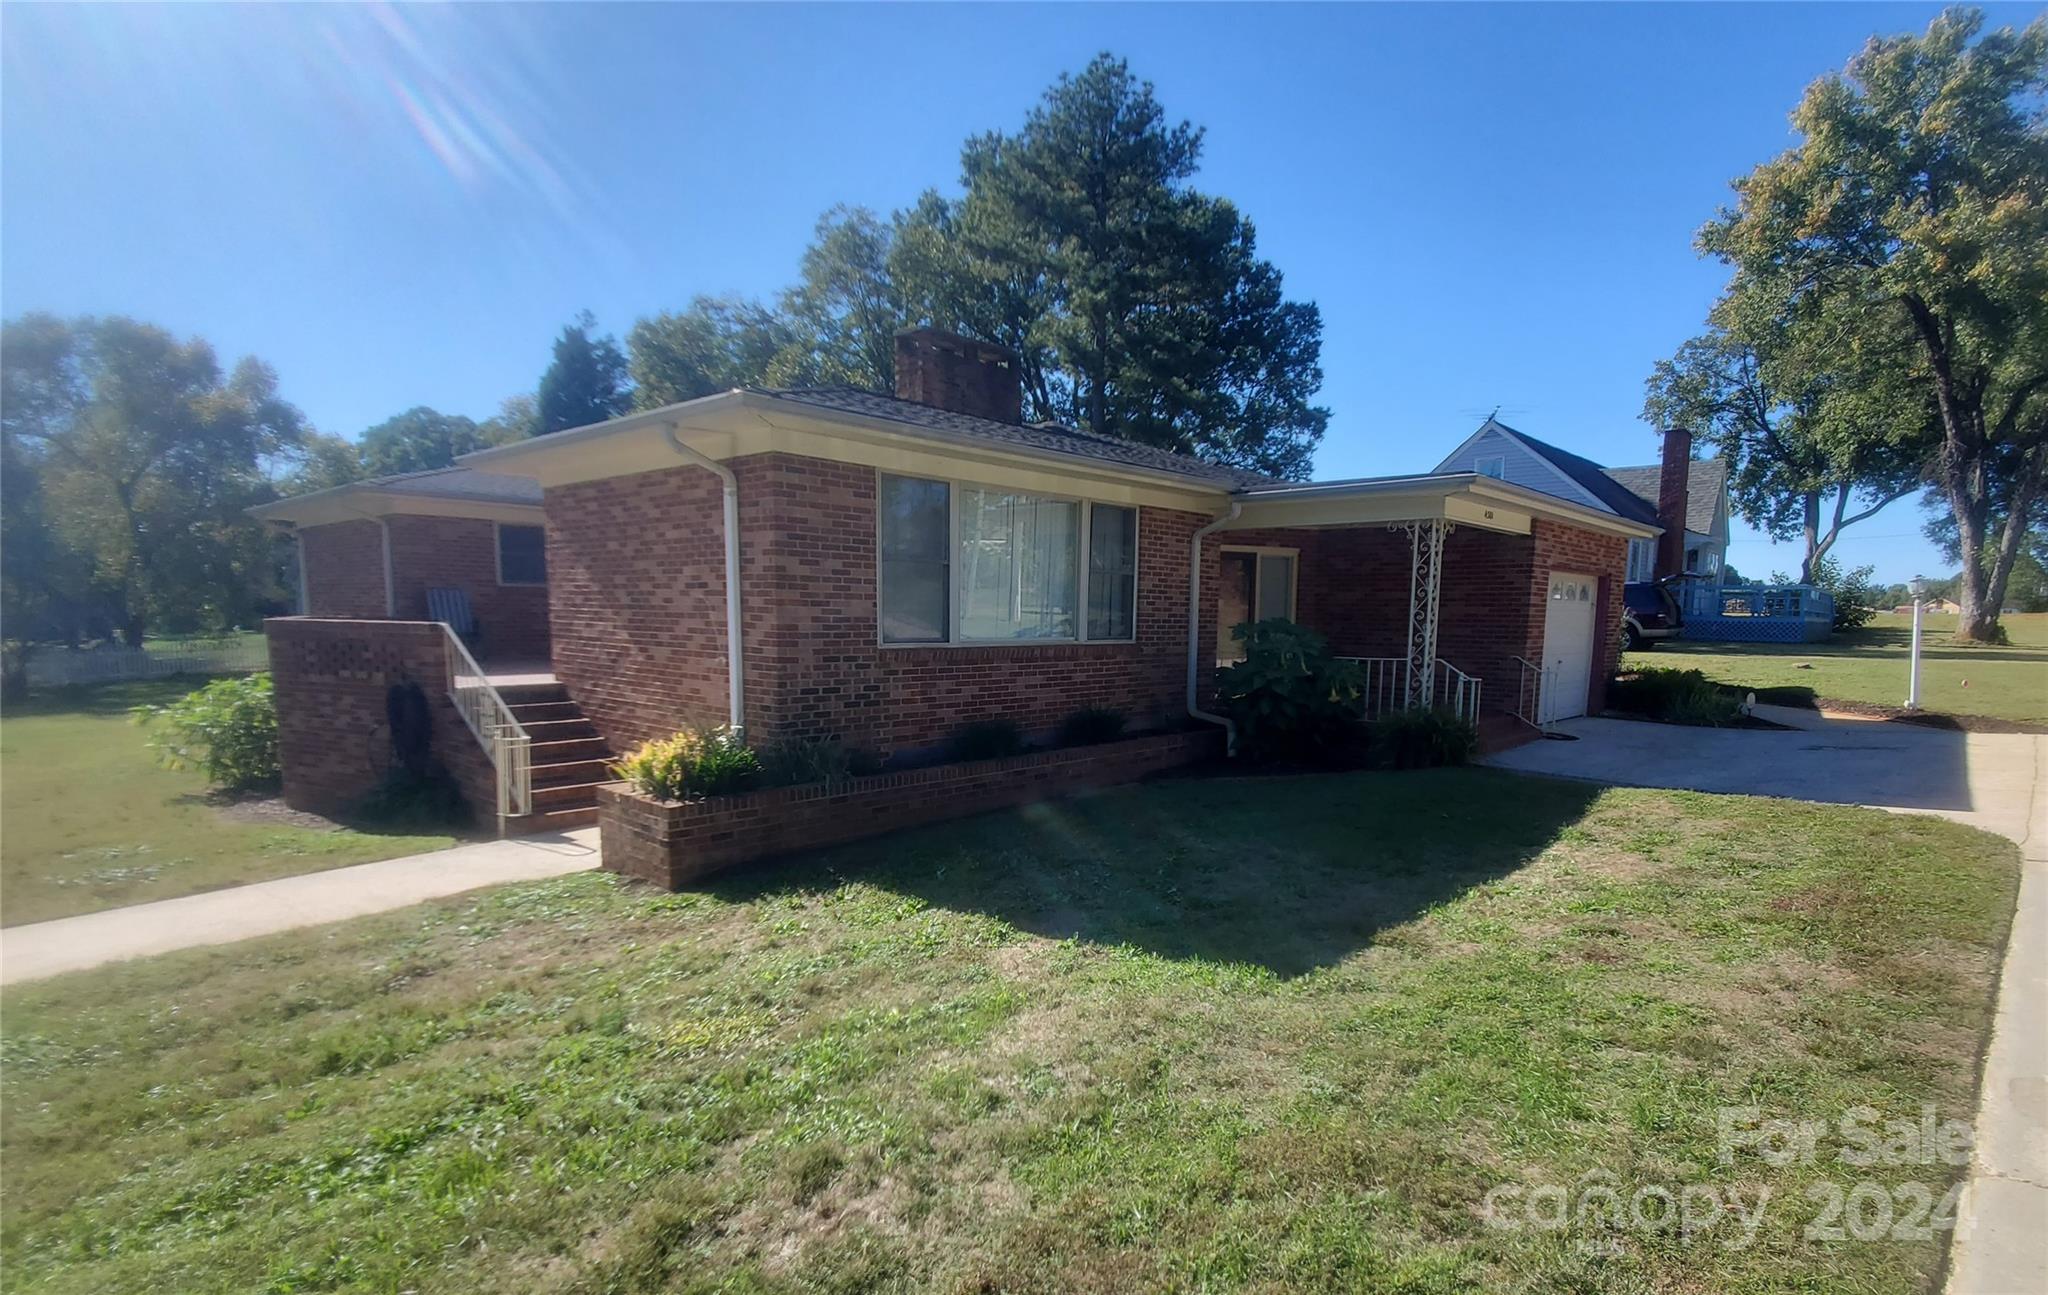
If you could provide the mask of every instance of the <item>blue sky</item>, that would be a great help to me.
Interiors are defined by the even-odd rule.
[[[1870,33],[1922,29],[1938,6],[758,6],[13,6],[0,12],[0,309],[131,314],[274,364],[287,394],[323,429],[348,435],[418,403],[481,417],[537,379],[557,328],[583,307],[621,335],[637,317],[712,291],[770,296],[789,281],[816,216],[840,201],[885,211],[957,182],[958,147],[969,133],[1014,126],[1054,77],[1107,48],[1155,83],[1167,110],[1208,130],[1201,185],[1250,213],[1291,294],[1322,306],[1329,429],[1316,474],[1349,477],[1429,467],[1497,405],[1504,421],[1613,465],[1653,461],[1656,442],[1638,417],[1648,367],[1697,329],[1724,276],[1691,252],[1691,234],[1728,197],[1727,180],[1792,143],[1786,116],[1809,80],[1842,64]],[[1908,503],[1852,530],[1842,553],[1889,580],[1940,567]],[[1743,530],[1730,560],[1753,576],[1797,561]],[[1991,6],[1994,22],[2024,22],[2032,9]]]

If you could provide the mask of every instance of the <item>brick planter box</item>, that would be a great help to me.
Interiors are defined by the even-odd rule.
[[[1117,742],[889,773],[830,784],[809,784],[691,802],[655,801],[618,782],[598,788],[603,868],[674,890],[718,871],[776,855],[835,844],[1133,780],[1221,753],[1220,729],[1143,736]]]

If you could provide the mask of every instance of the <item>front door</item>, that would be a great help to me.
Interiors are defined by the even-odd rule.
[[[1293,550],[1249,549],[1225,549],[1220,555],[1216,649],[1217,665],[1222,666],[1244,659],[1246,646],[1232,634],[1236,626],[1250,621],[1293,617],[1297,555]]]
[[[1586,712],[1593,663],[1598,581],[1591,575],[1556,571],[1550,578],[1546,608],[1543,656],[1545,683],[1541,704],[1541,722],[1546,723],[1582,715]]]

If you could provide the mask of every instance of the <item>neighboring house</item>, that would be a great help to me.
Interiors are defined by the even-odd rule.
[[[1662,463],[1638,467],[1606,468],[1490,418],[1436,467],[1437,472],[1476,472],[1659,526],[1663,538],[1640,538],[1630,541],[1627,580],[1634,582],[1681,576],[1698,577],[1718,587],[1726,564],[1730,518],[1726,466],[1722,459],[1691,459],[1691,435],[1680,428],[1665,431]],[[1686,466],[1683,479],[1666,473],[1682,462]],[[1658,560],[1660,548],[1670,549],[1661,570]],[[1676,493],[1665,499],[1667,485]]]
[[[896,758],[936,751],[963,722],[1002,717],[1043,735],[1082,706],[1118,708],[1136,728],[1209,722],[1215,665],[1237,654],[1230,628],[1242,620],[1286,615],[1326,635],[1338,653],[1360,658],[1383,702],[1437,701],[1536,721],[1599,710],[1615,661],[1628,542],[1656,536],[1654,515],[1604,475],[1583,499],[1470,470],[1305,484],[1278,481],[1086,431],[1022,423],[1016,360],[1001,349],[919,329],[897,337],[897,397],[844,388],[730,391],[465,456],[465,470],[535,482],[545,520],[552,677],[547,723],[585,722],[610,752],[688,725],[735,724],[756,744],[828,736]],[[361,776],[332,734],[341,712],[375,716],[369,686],[432,671],[431,644],[408,628],[379,632],[374,621],[273,620],[287,800],[330,803]],[[586,809],[566,796],[529,803],[513,792],[503,813],[523,824],[575,821]],[[297,742],[293,714],[319,709],[327,738]],[[310,611],[323,614],[316,570]]]
[[[427,620],[429,589],[461,589],[480,628],[481,655],[490,660],[546,661],[549,651],[545,523],[541,489],[533,479],[453,467],[368,480],[252,508],[252,514],[289,532],[297,541],[299,612],[326,618]]]
[[[1717,458],[1689,460],[1686,482],[1685,535],[1680,574],[1698,577],[1716,587],[1724,582],[1731,513],[1725,460]],[[1607,474],[1654,509],[1657,505],[1662,471],[1660,464],[1636,467],[1609,469]],[[1655,543],[1651,541],[1634,541],[1630,553],[1630,581],[1653,579]]]

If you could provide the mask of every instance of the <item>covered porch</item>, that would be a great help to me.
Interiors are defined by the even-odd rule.
[[[1324,635],[1336,654],[1360,663],[1368,716],[1419,706],[1443,707],[1475,722],[1512,717],[1537,726],[1600,709],[1615,664],[1628,540],[1645,528],[1489,478],[1459,474],[1248,491],[1232,514],[1209,527],[1203,539],[1200,651],[1211,669],[1241,658],[1244,649],[1233,630],[1248,621],[1284,616]]]

